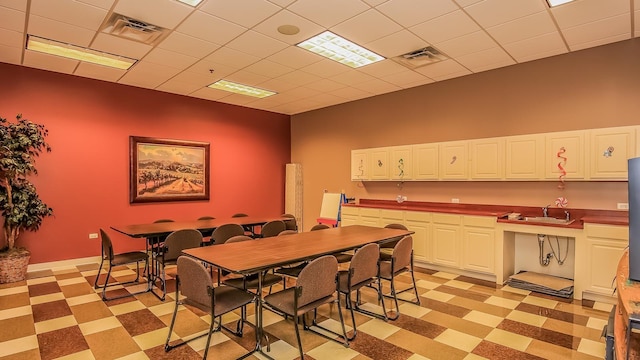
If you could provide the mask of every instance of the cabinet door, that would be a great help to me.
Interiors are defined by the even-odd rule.
[[[359,224],[369,226],[373,226],[380,227],[380,209],[364,208],[360,208],[359,217]]]
[[[463,230],[463,261],[462,266],[464,269],[492,274],[495,273],[495,231],[491,229],[472,227],[465,227]]]
[[[433,263],[456,268],[460,267],[460,225],[452,225],[433,223],[432,226],[432,237],[431,239],[433,247],[432,251],[433,257]]]
[[[534,180],[544,178],[543,170],[544,152],[544,135],[536,135],[514,136],[505,138],[505,178],[508,180]]]
[[[616,274],[618,263],[628,244],[628,226],[621,226],[594,224],[585,224],[586,242],[586,273],[585,290],[605,295],[612,296],[615,284],[614,279]]]
[[[441,179],[446,180],[466,180],[468,177],[468,147],[467,142],[459,141],[455,142],[451,142],[441,143],[439,151],[440,155],[439,170]]]
[[[412,160],[413,156],[412,150],[412,146],[396,146],[390,148],[391,165],[390,171],[392,180],[413,180],[413,164]]]
[[[598,129],[590,130],[590,179],[618,180],[627,180],[628,176],[627,171],[627,160],[636,156],[635,151],[635,127],[619,127],[621,128]]]
[[[389,148],[375,148],[369,150],[370,166],[370,180],[390,180],[389,167]]]
[[[404,210],[398,210],[380,209],[380,226],[385,226],[392,223],[399,224],[404,224]]]
[[[351,150],[351,181],[357,181],[368,180],[368,154],[367,150],[363,149],[364,150]]]
[[[474,140],[470,142],[470,154],[471,176],[472,179],[486,180],[501,180],[504,176],[504,140],[499,138],[489,138],[487,139]]]
[[[413,147],[413,160],[414,166],[413,177],[417,180],[437,180],[439,176],[438,168],[439,162],[439,148],[438,144],[420,144]]]
[[[577,179],[581,180],[585,178],[585,140],[584,131],[574,131],[570,132],[548,133],[545,138],[545,177],[548,179]]]
[[[413,247],[415,260],[431,263],[432,261],[431,250],[431,240],[430,242],[431,234],[431,214],[427,212],[407,211],[404,213],[405,219],[405,225],[409,230],[414,231],[413,238]]]

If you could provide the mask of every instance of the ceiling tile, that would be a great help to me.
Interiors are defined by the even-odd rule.
[[[374,77],[356,70],[351,70],[341,74],[337,76],[330,77],[331,80],[338,82],[342,84],[352,86],[352,85],[374,80]]]
[[[265,35],[291,45],[295,45],[316,35],[324,31],[324,28],[304,18],[289,11],[283,10],[253,28],[253,30],[257,31]],[[297,26],[300,30],[297,34],[291,35],[286,35],[282,34],[278,31],[278,27],[282,25],[292,25]]]
[[[200,10],[220,18],[223,18],[247,28],[250,28],[270,17],[282,8],[266,0],[235,0],[233,1],[209,1],[204,3],[199,9]]]
[[[320,77],[310,73],[301,70],[298,70],[288,73],[277,78],[277,79],[301,86],[312,82],[320,80]]]
[[[264,76],[249,72],[250,71],[241,70],[233,73],[225,77],[225,79],[231,81],[246,85],[256,86],[257,84],[262,83],[269,79],[269,77]]]
[[[179,69],[186,69],[200,59],[193,57],[189,56],[163,49],[159,48],[155,48],[148,53],[142,60],[146,62],[167,66]]]
[[[144,61],[140,61],[135,65],[117,82],[124,84],[147,88],[155,88],[175,75],[180,71],[177,69]]]
[[[90,48],[103,51],[113,54],[129,57],[136,59],[141,59],[144,55],[150,51],[152,47],[148,45],[133,41],[102,33],[98,33]]]
[[[399,25],[380,13],[376,10],[371,9],[344,22],[332,28],[331,31],[353,42],[360,44],[364,44],[381,38],[399,31],[402,29]]]
[[[432,0],[428,1],[420,0],[390,0],[376,7],[379,11],[404,27],[410,27],[415,25],[460,9],[452,0]]]
[[[321,92],[331,92],[341,88],[345,87],[345,85],[328,79],[321,79],[321,80],[305,85],[306,88],[310,88]]]
[[[421,38],[432,44],[442,42],[478,31],[480,28],[473,20],[462,11],[456,11],[437,18],[417,25],[410,28],[411,31]]]
[[[445,60],[440,62],[435,63],[422,67],[416,69],[414,70],[430,78],[438,81],[447,79],[459,76],[470,74],[471,72],[458,63],[452,60]]]
[[[382,94],[400,90],[403,88],[379,79],[373,79],[371,80],[360,83],[353,84],[352,86],[359,89],[363,90],[368,91],[375,94]]]
[[[612,37],[622,36],[622,39],[629,38],[631,33],[631,24],[629,14],[625,14],[613,17],[561,30],[567,42],[571,48],[578,45]]]
[[[340,97],[350,100],[355,100],[365,98],[371,96],[372,94],[371,92],[352,87],[347,87],[333,91],[333,94]]]
[[[0,0],[0,6],[10,8],[12,9],[21,11],[26,12],[28,0]]]
[[[184,34],[177,31],[173,31],[160,43],[157,46],[164,49],[195,57],[201,58],[211,53],[220,47],[219,45]]]
[[[261,88],[268,89],[280,93],[299,87],[299,85],[294,84],[277,78],[276,79],[272,79],[265,81],[257,85]]]
[[[26,50],[25,49],[24,56],[23,65],[30,67],[67,74],[72,74],[79,62],[79,61],[42,53]]]
[[[324,59],[324,60],[317,62],[303,68],[301,69],[304,71],[316,75],[320,77],[331,77],[340,74],[348,72],[351,68],[345,65],[339,63],[332,60]]]
[[[269,0],[270,2],[282,7],[286,7],[292,3],[296,1],[297,0]]]
[[[222,47],[215,51],[210,55],[205,58],[205,60],[210,61],[224,65],[235,69],[239,69],[243,68],[260,60],[260,57],[255,56],[239,51],[226,47]]]
[[[213,74],[208,72],[209,71],[204,72],[194,71],[190,68],[189,70],[183,71],[174,76],[170,81],[174,81],[187,83],[192,85],[197,88],[205,87],[217,81],[222,77],[215,75],[218,71],[216,70]]]
[[[116,0],[75,0],[77,1],[94,6],[107,10],[111,9],[111,8]]]
[[[87,29],[35,15],[31,15],[28,26],[28,33],[34,35],[71,44],[83,47],[89,47],[92,40],[95,35],[95,32]]]
[[[583,0],[576,1],[552,8],[551,11],[561,29],[572,27],[594,21],[630,12],[629,0]]]
[[[24,34],[21,32],[14,31],[0,28],[0,45],[22,49],[25,45],[25,41]]]
[[[363,1],[371,6],[377,6],[384,3],[385,2],[389,0],[363,0]]]
[[[84,62],[80,62],[78,66],[73,74],[79,76],[101,80],[103,81],[116,82],[126,73],[126,70],[117,69],[109,67]]]
[[[96,30],[99,28],[107,14],[107,10],[103,9],[71,0],[59,0],[55,1],[45,0],[32,0],[30,9],[31,13],[37,15],[87,29]]]
[[[299,69],[309,65],[320,61],[324,59],[324,58],[304,49],[303,49],[296,46],[292,47],[288,47],[283,50],[276,53],[268,57],[267,59],[275,62],[295,69]]]
[[[243,69],[244,70],[260,75],[268,77],[273,78],[283,75],[290,72],[294,70],[294,69],[273,62],[268,60],[261,60]]]
[[[408,69],[394,61],[388,60],[378,62],[359,68],[358,71],[365,73],[380,79],[387,76],[398,73],[403,72]]]
[[[380,55],[388,58],[398,56],[424,47],[429,45],[427,42],[413,34],[407,30],[403,30],[363,45],[364,47]]]
[[[155,88],[157,90],[176,94],[187,95],[198,90],[202,87],[191,83],[177,80],[173,78]]]
[[[411,84],[416,84],[414,83],[425,81],[425,83],[430,83],[434,81],[421,74],[417,72],[411,70],[405,69],[404,71],[390,75],[380,78],[385,81],[400,87],[404,87]]]
[[[539,0],[520,0],[516,1],[510,0],[484,0],[484,1],[465,7],[465,11],[483,27],[490,27],[510,21],[545,10],[546,8],[543,1]]]
[[[537,13],[516,19],[487,29],[490,35],[497,41],[502,44],[506,44],[519,41],[557,31],[552,19],[547,11],[543,11]]]
[[[4,45],[0,42],[0,62],[15,64],[21,64],[22,52],[22,48],[13,47]]]
[[[505,50],[514,58],[519,62],[524,62],[546,57],[567,53],[568,49],[561,37],[558,33],[555,32],[504,45]]]
[[[289,10],[326,28],[330,28],[363,12],[371,8],[360,0],[325,0],[321,1],[313,0],[299,0],[287,8]],[[335,10],[340,8],[340,12]]]
[[[218,101],[226,97],[230,96],[231,93],[224,91],[206,87],[201,89],[200,89],[190,93],[190,97],[191,96],[208,100]]]
[[[571,45],[570,48],[573,51],[578,51],[580,50],[598,46],[612,43],[629,39],[631,37],[627,34],[623,34],[625,35],[620,35],[612,36],[604,38],[597,39],[589,42],[580,43],[575,45]]]
[[[514,59],[501,48],[497,47],[485,50],[476,53],[470,54],[457,58],[458,62],[465,67],[474,72],[479,72],[501,67],[512,65],[516,63]]]
[[[257,32],[249,30],[236,38],[227,44],[228,47],[248,54],[263,58],[271,55],[286,48],[287,44]]]
[[[17,10],[11,8],[5,7],[0,6],[0,28],[21,32],[24,32],[25,24],[26,12]]]
[[[194,8],[180,2],[171,0],[118,0],[113,12],[151,24],[169,29],[173,29],[188,16],[194,11]]]
[[[217,44],[225,44],[245,31],[245,28],[230,22],[205,13],[201,11],[194,11],[177,29],[178,32]]]
[[[440,43],[436,43],[436,48],[443,52],[450,57],[456,57],[492,48],[498,45],[483,31],[479,31]]]
[[[238,105],[244,105],[254,100],[254,98],[249,96],[231,93],[230,95],[224,98],[224,102],[229,104]]]
[[[454,0],[458,5],[462,7],[466,7],[479,2],[483,1],[485,0]]]

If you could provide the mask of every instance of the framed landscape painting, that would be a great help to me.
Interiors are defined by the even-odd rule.
[[[209,143],[130,136],[130,203],[201,200],[208,200],[210,196],[209,187],[209,165],[210,147]]]

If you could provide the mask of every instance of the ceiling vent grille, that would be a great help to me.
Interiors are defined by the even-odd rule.
[[[431,46],[429,46],[393,58],[391,59],[411,69],[413,69],[448,59],[448,57],[440,52],[440,51]]]
[[[157,42],[165,33],[165,29],[156,25],[150,24],[118,14],[114,13],[107,22],[102,32],[123,38],[151,45]]]

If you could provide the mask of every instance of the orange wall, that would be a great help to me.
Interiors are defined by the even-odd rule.
[[[395,182],[350,182],[350,153],[352,149],[480,138],[640,124],[640,72],[637,67],[640,56],[640,38],[608,45],[457,78],[292,116],[292,162],[301,163],[303,167],[305,230],[312,226],[319,213],[323,189],[333,192],[344,190],[349,197],[393,200],[401,193],[414,201],[450,202],[452,198],[459,198],[461,203],[536,206],[553,205],[556,197],[563,196],[569,199],[569,208],[616,209],[616,202],[627,202],[627,182],[570,182],[564,191],[559,190],[555,182],[407,182],[402,185]]]
[[[18,113],[33,121],[44,124],[48,129],[52,152],[43,154],[37,161],[38,175],[32,178],[43,200],[54,209],[54,217],[47,218],[37,233],[26,232],[18,243],[32,250],[31,263],[36,263],[100,255],[99,239],[89,240],[88,234],[113,225],[144,223],[160,218],[190,220],[205,215],[224,217],[240,211],[253,215],[280,215],[284,208],[284,182],[285,164],[290,162],[290,116],[131,87],[0,63],[0,116],[13,120]],[[139,204],[129,204],[129,139],[131,135],[207,142],[211,143],[211,197],[209,201]],[[143,240],[133,240],[109,230],[117,252],[145,246]]]

